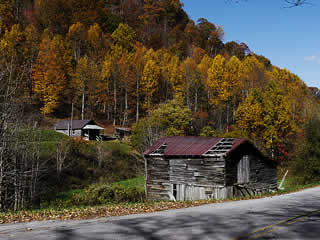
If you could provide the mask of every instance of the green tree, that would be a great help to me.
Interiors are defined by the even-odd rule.
[[[188,135],[189,130],[192,119],[192,113],[190,109],[184,105],[182,101],[178,99],[174,99],[165,104],[160,104],[160,106],[149,114],[149,116],[143,119],[140,119],[138,123],[133,125],[132,135],[130,140],[134,147],[140,151],[142,151],[160,137],[163,136],[169,136]]]
[[[301,176],[304,183],[310,183],[320,181],[320,121],[318,117],[314,117],[309,120],[306,124],[304,128],[304,139],[299,150],[297,159],[296,160],[295,171],[297,176]]]

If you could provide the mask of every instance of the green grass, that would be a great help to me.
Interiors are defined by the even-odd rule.
[[[90,188],[78,189],[74,189],[62,192],[57,193],[55,198],[55,202],[50,204],[54,207],[55,205],[70,207],[69,204],[76,198],[85,196],[85,194],[87,194],[88,189],[93,189],[98,188],[105,185],[102,183],[96,183],[98,184],[93,184],[87,187],[89,187]],[[110,185],[122,187],[119,189],[117,190],[125,191],[129,194],[133,192],[139,191],[140,192],[144,192],[144,187],[145,181],[143,176],[120,181],[112,183]],[[103,194],[103,192],[101,192],[97,194]]]
[[[55,131],[56,130],[48,129],[22,129],[20,132],[20,137],[23,139],[28,139],[32,141],[47,142],[56,142],[60,141],[64,139],[70,138],[70,137],[66,135]]]
[[[113,183],[116,184],[122,185],[129,188],[138,187],[144,187],[145,183],[145,179],[142,175],[141,177],[138,177],[134,178],[121,181]]]
[[[84,192],[84,189],[74,189],[72,190],[67,191],[63,192],[60,192],[56,194],[56,200],[64,201],[69,200],[71,199],[73,194],[80,194]]]

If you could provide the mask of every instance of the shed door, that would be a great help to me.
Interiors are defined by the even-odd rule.
[[[248,183],[249,181],[250,174],[249,157],[248,155],[244,155],[240,161],[239,161],[237,169],[237,183]]]

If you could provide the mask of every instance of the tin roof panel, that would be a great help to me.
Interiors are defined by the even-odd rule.
[[[193,136],[174,136],[172,137],[165,137],[161,138],[157,141],[142,154],[145,155],[150,155],[164,144],[166,145],[164,152],[162,155],[167,156],[200,156],[204,154],[212,148],[219,142],[224,138],[211,137]],[[232,140],[232,146],[229,152],[233,151],[236,148],[241,144],[248,140],[241,138],[236,138]]]

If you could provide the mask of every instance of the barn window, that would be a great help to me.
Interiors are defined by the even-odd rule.
[[[152,152],[152,155],[164,154],[165,150],[167,145],[165,144],[164,144],[159,147],[159,148]]]
[[[240,184],[244,183],[248,183],[249,182],[250,174],[249,157],[250,156],[246,155],[242,157],[238,164],[237,171],[237,183],[241,183]]]

